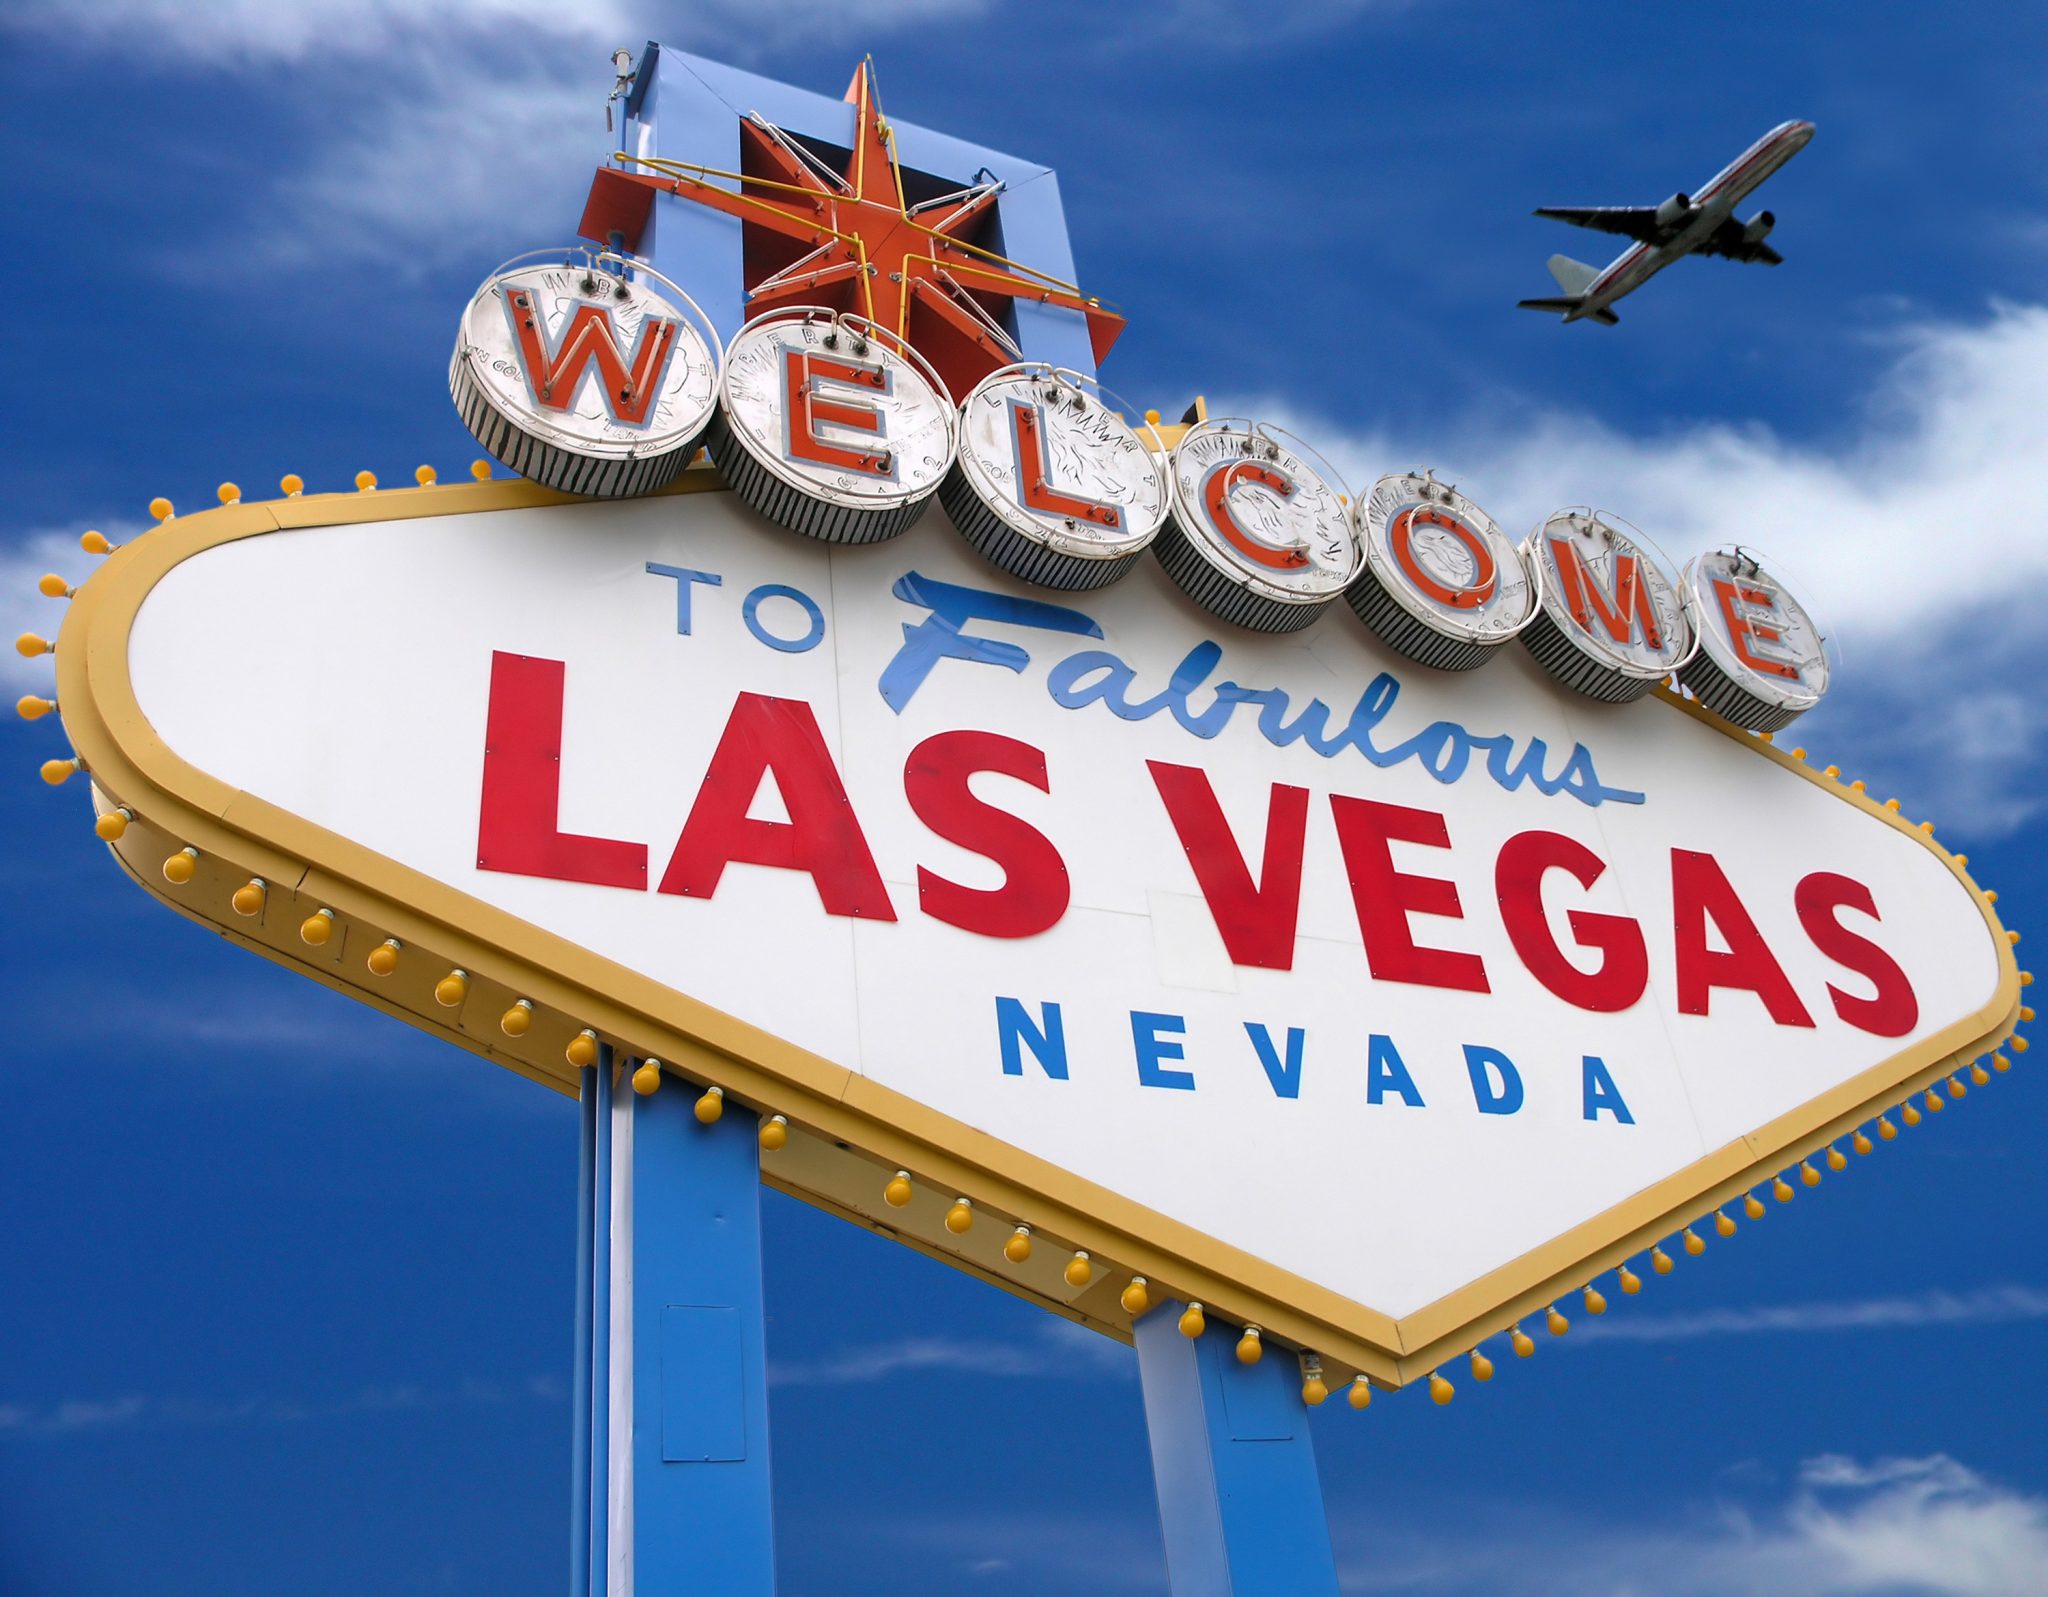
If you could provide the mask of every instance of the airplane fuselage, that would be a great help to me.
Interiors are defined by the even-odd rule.
[[[1709,239],[1743,200],[1809,142],[1815,130],[1812,122],[1793,120],[1777,126],[1752,145],[1692,196],[1693,207],[1678,231],[1657,242],[1635,242],[1603,269],[1588,287],[1581,302],[1562,318],[1567,322],[1598,314]]]

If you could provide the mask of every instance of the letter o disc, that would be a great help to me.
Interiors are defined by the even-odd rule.
[[[1473,502],[1427,475],[1402,474],[1382,476],[1358,510],[1365,565],[1345,593],[1352,608],[1382,642],[1416,662],[1443,670],[1471,670],[1485,663],[1528,619],[1535,600],[1534,586],[1512,540]]]
[[[1674,670],[1690,646],[1691,634],[1676,588],[1652,555],[1595,511],[1567,510],[1554,513],[1533,537],[1529,560],[1542,576],[1541,612],[1520,635],[1530,652],[1559,682],[1595,700],[1613,703],[1634,702]]]
[[[995,566],[1026,581],[1066,592],[1098,589],[1125,576],[1165,520],[1167,491],[1164,468],[1129,425],[1101,399],[1044,366],[1027,364],[1000,369],[978,383],[962,407],[957,460],[938,492],[946,511],[967,541]]]
[[[1364,559],[1347,509],[1336,489],[1292,450],[1244,422],[1203,421],[1189,428],[1169,458],[1170,514],[1153,549],[1170,576],[1198,604],[1220,618],[1259,632],[1284,633],[1307,627],[1354,579]]]
[[[1777,731],[1817,704],[1829,685],[1829,667],[1822,634],[1798,600],[1744,551],[1722,549],[1698,557],[1687,574],[1686,592],[1701,646],[1680,674],[1681,683],[1707,708],[1736,725],[1752,731]]]
[[[709,430],[708,449],[721,476],[751,507],[787,529],[834,544],[866,544],[897,536],[922,516],[953,462],[956,434],[955,408],[934,374],[863,321],[812,309],[767,313],[744,326],[730,344],[720,379],[720,405]]]
[[[463,420],[485,450],[517,473],[561,492],[598,497],[623,497],[646,493],[672,480],[693,458],[715,410],[718,357],[714,338],[653,286],[653,275],[638,267],[632,279],[557,257],[552,261],[503,269],[480,286],[464,313],[449,370],[450,391]]]

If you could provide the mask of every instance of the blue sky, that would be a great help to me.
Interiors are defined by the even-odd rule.
[[[891,112],[1058,168],[1083,281],[1132,316],[1104,376],[1134,401],[1177,412],[1194,392],[1288,416],[1357,480],[1431,462],[1518,529],[1558,503],[1593,498],[1682,552],[1737,538],[1782,556],[1844,642],[1840,687],[1799,736],[1941,828],[2025,932],[2045,892],[2042,578],[2048,575],[2048,179],[2039,159],[2048,10],[2005,8],[1407,4],[1081,6],[898,0],[693,5],[14,0],[0,19],[1,229],[39,283],[13,303],[0,477],[0,599],[9,632],[56,627],[34,577],[83,571],[79,531],[132,532],[154,493],[197,508],[224,477],[263,493],[287,470],[319,489],[473,458],[443,376],[460,305],[497,259],[569,232],[604,137],[609,50],[652,37],[830,93],[871,50]],[[92,841],[81,793],[34,780],[59,735],[9,719],[0,735],[10,1047],[0,1098],[0,1589],[27,1594],[556,1592],[566,1563],[574,1108],[217,942],[135,893]],[[1316,1416],[1316,1443],[1347,1592],[2015,1595],[2048,1585],[2048,1284],[2043,1085],[2026,1066],[1572,1335],[1439,1411],[1417,1392]],[[909,1253],[769,1193],[766,1198],[782,1586],[788,1594],[1164,1592],[1163,1564],[1132,1357]],[[1814,119],[1815,143],[1768,186],[1783,268],[1688,261],[1624,304],[1613,331],[1516,312],[1555,249],[1605,260],[1598,241],[1528,216],[1534,204],[1650,203],[1700,183],[1769,125]],[[12,694],[47,680],[8,654]]]

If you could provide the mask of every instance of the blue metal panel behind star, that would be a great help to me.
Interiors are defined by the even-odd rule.
[[[844,147],[853,143],[856,109],[843,99],[821,95],[650,42],[638,65],[619,148],[634,156],[694,163],[726,173],[740,169],[740,122],[751,111],[793,135]],[[903,166],[968,185],[984,173],[1003,182],[996,209],[1004,253],[1035,270],[1072,282],[1076,275],[1056,175],[1050,168],[907,122],[890,119]],[[698,299],[723,339],[730,339],[747,318],[742,261],[742,224],[732,218],[665,195],[657,195],[637,252]],[[1014,331],[1025,356],[1094,376],[1097,370],[1085,319],[1072,308],[1015,302]],[[715,180],[736,193],[737,182]]]

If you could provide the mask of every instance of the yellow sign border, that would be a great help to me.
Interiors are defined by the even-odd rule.
[[[1222,1320],[1260,1326],[1268,1344],[1316,1352],[1332,1385],[1355,1372],[1400,1387],[1690,1225],[2001,1042],[2017,1024],[2022,981],[1991,901],[1932,837],[1872,800],[1669,692],[1657,697],[1930,849],[1973,896],[2001,960],[1997,993],[1986,1007],[1428,1306],[1396,1320],[1218,1241],[212,778],[171,753],[141,713],[127,671],[129,631],[151,588],[179,563],[218,545],[278,531],[587,502],[522,480],[240,502],[170,521],[113,553],[73,599],[57,644],[58,697],[63,723],[104,804],[129,808],[137,818],[111,847],[136,881],[168,905],[266,957],[570,1096],[578,1085],[562,1048],[588,1026],[625,1056],[658,1058],[738,1104],[789,1119],[788,1146],[763,1156],[764,1181],[1126,1342],[1132,1336],[1119,1293],[1133,1275],[1147,1278],[1151,1299],[1197,1299]],[[267,883],[268,902],[255,918],[235,914],[228,896],[252,875]],[[389,937],[404,945],[399,971],[379,979],[358,956]],[[187,846],[199,852],[193,880],[175,887],[161,875],[162,861]],[[472,978],[462,1005],[441,1007],[432,985],[452,967]],[[914,1201],[899,1210],[882,1201],[882,1186],[897,1168],[914,1175]],[[297,937],[302,918],[331,909],[336,935],[317,948]],[[513,1039],[496,1022],[518,997],[534,1004],[532,1029]],[[1015,1224],[1029,1224],[1036,1244],[1029,1260],[1013,1265],[1001,1251]],[[955,1196],[971,1197],[978,1223],[958,1237],[943,1222]],[[686,472],[665,494],[720,490],[716,476],[703,467]],[[1087,1284],[1071,1286],[1064,1269],[1077,1250],[1091,1258]],[[365,674],[364,692],[379,691],[364,660],[336,661]]]

